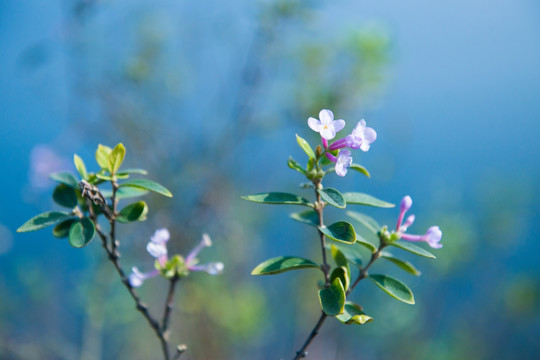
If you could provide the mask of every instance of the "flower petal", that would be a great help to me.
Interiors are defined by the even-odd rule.
[[[147,245],[147,249],[148,253],[155,258],[159,258],[163,256],[167,255],[167,249],[165,243],[158,243],[150,241]]]
[[[160,229],[156,230],[154,234],[151,238],[151,242],[158,244],[163,244],[169,241],[170,238],[170,234],[167,228],[162,228]]]
[[[328,125],[323,125],[320,130],[320,134],[324,139],[329,140],[333,139],[336,135],[336,132],[332,124]]]
[[[321,125],[322,125],[320,121],[312,117],[308,118],[308,125],[313,131],[318,132],[320,131]]]
[[[319,118],[321,122],[322,125],[328,125],[333,122],[334,116],[334,115],[332,111],[327,109],[322,109],[319,114]]]
[[[335,120],[333,123],[335,131],[338,132],[344,128],[345,126],[345,121],[341,119],[337,119],[339,120]]]

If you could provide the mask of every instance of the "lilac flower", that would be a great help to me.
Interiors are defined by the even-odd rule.
[[[204,271],[211,275],[217,275],[223,271],[224,266],[222,262],[209,263],[205,265],[197,265],[198,261],[196,257],[201,250],[212,245],[211,239],[207,234],[203,234],[201,242],[189,253],[185,260],[177,255],[178,258],[181,259],[181,263],[186,271]],[[147,245],[147,250],[151,256],[157,259],[159,264],[162,268],[166,267],[169,260],[166,245],[170,238],[170,234],[168,230],[164,228],[156,230],[156,231]],[[129,276],[129,282],[132,287],[138,287],[142,285],[146,279],[157,276],[160,272],[160,271],[156,269],[146,273],[140,272],[137,267],[133,267],[132,272]]]
[[[342,119],[334,120],[334,115],[332,111],[327,109],[322,109],[319,114],[320,121],[312,117],[308,118],[308,124],[311,129],[319,133],[323,139],[323,143],[327,148],[327,140],[331,140],[335,137],[337,132],[344,128],[346,122]]]
[[[351,134],[337,141],[330,145],[329,150],[337,150],[346,147],[353,149],[360,149],[365,152],[369,150],[370,146],[376,139],[377,135],[374,129],[367,127],[364,118],[358,122],[356,127]]]
[[[430,227],[424,235],[414,235],[405,233],[408,227],[412,225],[415,219],[415,215],[410,215],[404,223],[403,220],[406,212],[411,208],[412,204],[412,200],[410,196],[405,196],[402,200],[400,204],[400,212],[397,223],[396,227],[396,231],[402,239],[409,241],[423,241],[427,242],[430,247],[435,248],[441,248],[443,245],[439,243],[442,237],[442,232],[438,226],[434,226]]]
[[[351,151],[344,149],[339,152],[336,163],[335,168],[336,174],[343,177],[346,175],[348,167],[350,167],[352,163]]]

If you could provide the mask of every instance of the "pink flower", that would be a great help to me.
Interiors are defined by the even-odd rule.
[[[405,233],[408,227],[412,225],[415,219],[414,215],[409,216],[403,224],[403,219],[407,211],[411,208],[412,204],[412,200],[409,196],[405,196],[402,200],[400,204],[400,212],[397,223],[396,227],[396,231],[402,239],[409,241],[423,241],[427,242],[430,247],[435,248],[440,248],[443,246],[440,242],[442,237],[442,232],[438,226],[431,226],[424,235],[414,235]]]
[[[376,139],[377,135],[374,129],[367,127],[364,118],[358,122],[356,127],[351,134],[339,140],[330,145],[329,150],[337,150],[346,147],[353,149],[360,149],[365,152],[369,150],[370,146]]]

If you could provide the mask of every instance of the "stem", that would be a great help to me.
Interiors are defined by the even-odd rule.
[[[154,319],[148,310],[148,306],[142,302],[134,287],[131,286],[128,278],[122,268],[119,261],[120,255],[118,251],[118,243],[115,239],[116,221],[116,209],[117,205],[116,192],[118,188],[118,184],[113,180],[112,212],[108,207],[106,202],[100,204],[109,221],[110,227],[110,239],[105,235],[97,221],[97,217],[92,207],[91,194],[86,194],[89,208],[89,217],[93,223],[99,236],[102,241],[102,245],[108,256],[108,258],[114,266],[121,280],[136,304],[136,308],[143,316],[154,331],[160,342],[165,360],[170,360],[170,356],[167,337],[165,333],[168,323],[172,307],[172,301],[176,280],[171,280],[171,285],[163,318],[163,325],[167,324],[162,328],[156,319]],[[110,240],[111,247],[109,249],[108,240]]]
[[[330,282],[329,275],[329,271],[330,267],[327,260],[325,241],[325,236],[319,228],[318,232],[319,232],[323,264],[321,268],[324,274],[325,282],[325,287],[328,287]],[[316,198],[315,209],[318,215],[319,221],[319,227],[324,227],[323,216],[324,204],[321,199],[321,196],[317,190],[322,187],[320,182],[314,182]]]
[[[328,316],[323,312],[321,312],[321,315],[318,321],[308,337],[302,347],[298,352],[297,350],[296,356],[292,360],[296,360],[307,357],[307,352],[305,351],[312,341],[317,335],[324,322]]]
[[[173,301],[176,282],[180,279],[175,275],[171,280],[170,278],[169,290],[164,310],[162,321],[162,325],[161,330],[165,337],[168,341],[169,333],[169,323],[172,310],[173,306]]]

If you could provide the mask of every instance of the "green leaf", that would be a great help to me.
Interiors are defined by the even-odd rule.
[[[310,260],[304,258],[296,257],[291,257],[283,256],[270,259],[265,261],[254,268],[251,273],[253,275],[269,275],[282,273],[287,271],[300,269],[307,268],[315,268],[320,269],[320,266],[316,263]]]
[[[116,219],[122,223],[127,223],[137,221],[141,221],[146,220],[146,216],[148,212],[148,206],[144,201],[140,201],[129,205],[123,208],[119,213]]]
[[[354,204],[371,206],[375,207],[390,208],[395,207],[395,205],[385,201],[376,198],[370,195],[362,193],[349,192],[344,194],[343,195],[348,205],[349,204]]]
[[[338,320],[345,324],[354,324],[361,325],[372,321],[373,319],[369,316],[365,314],[360,306],[352,302],[346,301],[343,314],[336,316]]]
[[[250,201],[259,203],[274,204],[281,204],[300,205],[312,207],[314,206],[307,200],[301,197],[294,194],[278,192],[271,192],[269,193],[262,193],[251,195],[242,196],[241,198]]]
[[[349,244],[336,242],[330,245],[326,243],[326,248],[331,250],[333,246],[334,247],[338,248],[344,255],[348,261],[357,266],[362,266],[362,255],[360,251],[360,247],[356,244]]]
[[[319,225],[319,216],[316,211],[312,210],[308,210],[301,212],[297,213],[293,213],[289,216],[293,219],[299,222],[307,224],[313,226],[318,227]]]
[[[341,208],[346,208],[346,204],[345,199],[344,199],[342,194],[337,190],[332,188],[325,188],[317,190],[323,200],[329,204],[336,207]]]
[[[371,217],[367,215],[360,213],[351,211],[347,211],[346,214],[350,217],[359,222],[363,225],[374,234],[378,234],[378,233],[381,228],[381,226]]]
[[[415,304],[414,297],[410,289],[404,284],[398,280],[388,276],[380,274],[368,276],[376,285],[388,294],[398,300],[410,304]]]
[[[297,134],[296,135],[297,141],[300,146],[308,156],[310,158],[315,159],[315,154],[308,142]]]
[[[53,180],[64,184],[76,189],[79,188],[78,181],[73,174],[72,174],[68,172],[56,172],[58,173],[53,173],[48,176]]]
[[[71,216],[67,213],[63,212],[46,212],[35,216],[29,220],[16,230],[19,232],[26,232],[38,230],[47,227],[67,218]]]
[[[355,243],[356,239],[356,234],[354,228],[350,223],[343,221],[339,221],[327,227],[319,227],[320,231],[329,238],[334,240],[343,242],[351,244]]]
[[[59,205],[72,209],[77,206],[78,202],[77,195],[75,189],[67,185],[62,183],[57,186],[54,190],[52,196],[54,201]]]
[[[170,191],[161,185],[153,181],[145,179],[132,179],[134,180],[129,180],[121,184],[119,188],[126,187],[133,187],[141,189],[147,190],[169,197],[173,196]]]
[[[74,163],[77,170],[82,179],[86,179],[87,177],[87,171],[84,163],[82,159],[76,154],[74,154]]]
[[[148,192],[148,191],[140,188],[130,187],[122,187],[117,190],[116,194],[116,198],[119,199],[123,199],[143,196],[149,193]],[[112,196],[112,190],[101,190],[102,195],[106,198],[111,198]]]
[[[126,150],[123,144],[119,143],[112,149],[108,157],[108,169],[111,175],[115,175],[118,170],[120,167],[124,159]]]
[[[363,174],[367,177],[370,178],[370,174],[366,168],[358,164],[352,164],[349,168],[357,171]]]
[[[357,243],[363,246],[369,250],[373,253],[375,253],[377,250],[377,246],[376,246],[370,242],[361,237],[362,236],[357,235]]]
[[[102,169],[109,169],[109,156],[112,150],[110,147],[103,145],[99,144],[95,154],[96,161],[101,168]]]
[[[73,218],[65,220],[59,223],[53,228],[52,232],[53,236],[57,237],[58,238],[63,238],[68,237],[69,231],[72,224],[79,219]]]
[[[306,170],[301,167],[292,157],[289,157],[288,161],[288,165],[290,168],[295,170],[305,175],[306,174]]]
[[[147,175],[148,173],[146,170],[138,168],[131,168],[129,169],[124,169],[118,173],[117,174],[119,177],[127,175],[136,174]]]
[[[335,268],[332,272],[330,277],[330,281],[334,281],[335,279],[339,279],[344,288],[345,291],[347,291],[350,285],[350,272],[347,263],[347,266],[342,266]]]
[[[70,228],[68,236],[69,238],[68,240],[70,245],[76,248],[80,248],[85,246],[91,241],[95,234],[95,229],[94,225],[90,219],[85,217],[73,223]]]
[[[394,242],[389,243],[389,245],[393,246],[423,257],[434,259],[437,257],[428,251],[418,246],[408,242],[402,241],[396,241]]]
[[[334,244],[332,244],[331,247],[331,255],[335,262],[338,267],[343,266],[347,268],[348,270],[348,262],[345,256],[341,250]]]
[[[329,287],[321,289],[318,294],[321,307],[325,314],[331,316],[335,316],[343,313],[346,297],[344,288],[339,278],[335,278]]]
[[[390,261],[405,271],[413,275],[417,276],[421,275],[421,272],[411,263],[397,258],[390,253],[383,251],[380,256]]]
[[[107,181],[109,181],[113,180],[113,177],[109,175],[98,173],[96,173],[95,176],[99,179]]]

